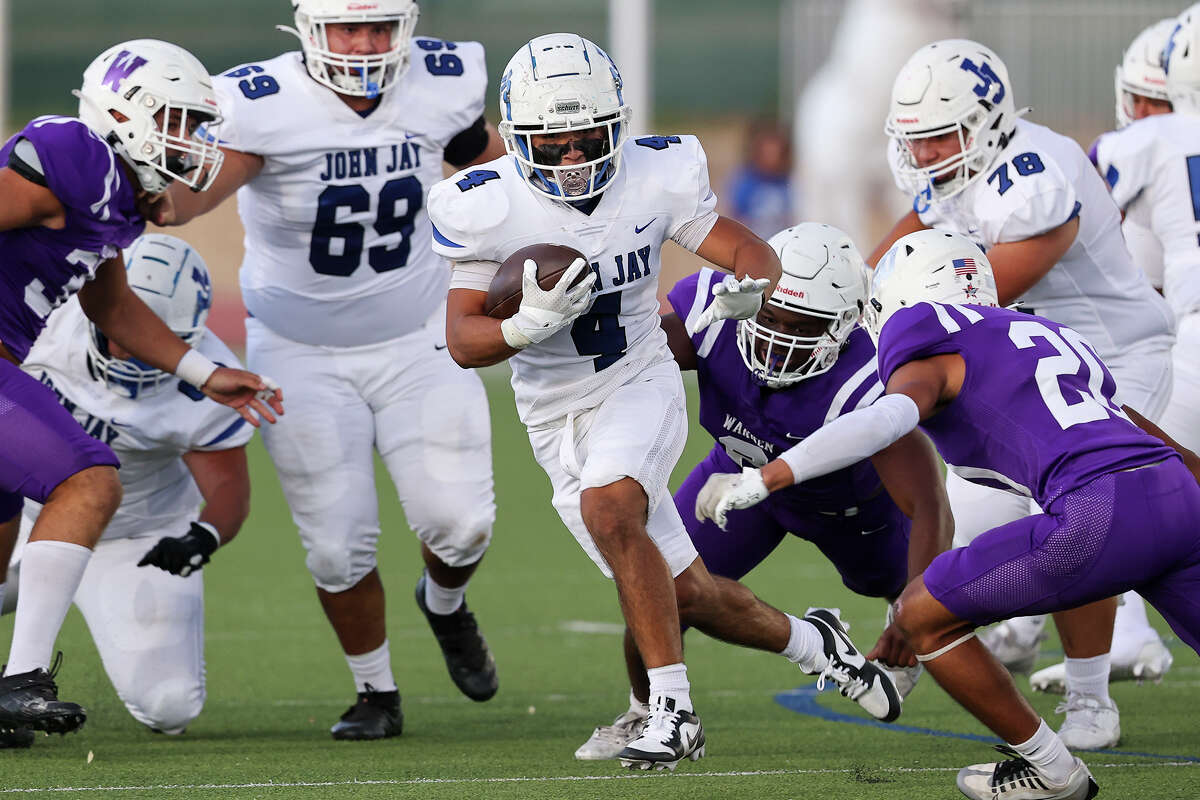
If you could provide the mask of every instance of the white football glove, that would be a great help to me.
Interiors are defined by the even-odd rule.
[[[501,331],[507,344],[511,347],[518,350],[543,341],[570,323],[585,311],[590,302],[595,276],[584,259],[578,257],[560,277],[555,286],[548,290],[543,290],[537,283],[537,264],[530,258],[523,263],[522,299],[517,313],[501,323]],[[583,270],[589,270],[590,275],[572,288],[571,284]]]
[[[695,507],[695,515],[697,520],[702,522],[707,519],[713,520],[722,530],[726,529],[728,511],[754,506],[770,495],[758,468],[744,467],[742,473],[721,473],[710,475],[698,494]]]
[[[757,279],[749,277],[739,279],[732,275],[726,275],[721,282],[711,289],[715,299],[697,318],[692,329],[687,332],[691,335],[703,330],[716,321],[726,319],[745,319],[755,316],[762,306],[764,290],[771,282],[764,278]]]

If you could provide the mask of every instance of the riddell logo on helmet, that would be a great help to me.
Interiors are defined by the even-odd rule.
[[[796,290],[783,286],[777,286],[776,291],[780,293],[801,299],[805,298],[806,294],[805,292]]]
[[[920,122],[920,118],[896,118],[894,122],[901,124],[911,124]]]
[[[347,11],[359,11],[374,10],[378,8],[378,3],[350,3],[347,7]]]

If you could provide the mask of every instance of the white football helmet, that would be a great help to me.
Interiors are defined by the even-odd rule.
[[[1005,65],[993,51],[981,44],[969,40],[949,39],[926,45],[916,52],[901,69],[894,83],[885,133],[892,138],[893,156],[891,163],[899,183],[915,195],[925,193],[931,201],[943,200],[960,192],[986,170],[1014,133],[1016,118],[1024,112],[1015,110],[1012,88]],[[912,141],[948,134],[957,132],[959,152],[937,163],[922,167],[917,164],[910,147]]]
[[[500,86],[500,133],[508,153],[512,155],[534,189],[560,201],[571,202],[598,196],[612,181],[620,169],[620,148],[628,136],[631,111],[622,98],[622,80],[616,67],[606,53],[595,44],[575,34],[556,33],[537,37],[520,48],[505,67]],[[566,145],[546,145],[535,149],[533,135],[598,130],[600,138],[574,141],[587,159],[580,164],[559,165]]]
[[[863,325],[877,344],[881,331],[888,320],[899,309],[927,301],[950,304],[990,306],[998,306],[997,289],[991,265],[983,251],[973,242],[960,234],[934,229],[926,229],[909,234],[896,241],[880,260],[872,275],[870,297],[863,318]]]
[[[79,118],[106,141],[131,166],[142,188],[153,195],[163,192],[174,179],[197,191],[205,190],[217,176],[224,157],[214,132],[220,118],[209,72],[199,60],[182,48],[160,40],[142,39],[114,45],[97,57],[85,70],[81,88],[72,92],[79,100]]]
[[[420,11],[414,0],[293,0],[295,27],[278,26],[279,30],[295,34],[300,40],[306,66],[311,77],[319,83],[341,94],[374,98],[396,85],[407,70],[410,59],[410,45]],[[335,52],[329,47],[328,26],[340,23],[379,23],[392,23],[391,47],[385,54],[353,55]]]
[[[1162,62],[1163,51],[1177,23],[1174,17],[1161,20],[1149,26],[1138,34],[1124,53],[1122,61],[1115,70],[1116,119],[1118,130],[1134,121],[1132,94],[1167,101],[1166,78]]]
[[[860,319],[867,299],[866,264],[850,239],[843,231],[825,224],[808,222],[785,229],[768,240],[782,262],[782,276],[766,304],[779,309],[825,320],[825,330],[816,336],[792,335],[778,330],[754,317],[738,321],[737,340],[742,359],[755,378],[770,388],[778,389],[826,372],[833,367],[843,346]]]
[[[1166,91],[1174,111],[1200,115],[1200,3],[1188,8],[1180,14],[1163,50],[1162,62],[1166,77]]]
[[[128,282],[131,288],[172,331],[194,348],[203,336],[212,298],[211,283],[206,263],[189,244],[178,237],[150,232],[136,239],[124,253]],[[93,324],[89,322],[90,334],[87,346],[90,369],[97,380],[104,381],[111,391],[131,398],[151,394],[176,378],[135,358],[120,360],[110,355],[107,337]]]

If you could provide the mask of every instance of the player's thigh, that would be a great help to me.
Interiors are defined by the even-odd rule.
[[[600,551],[583,521],[580,505],[580,498],[583,489],[579,478],[580,466],[574,455],[564,457],[564,452],[579,445],[574,436],[566,438],[566,425],[530,429],[529,435],[535,458],[550,478],[553,491],[552,503],[560,518],[586,554],[607,578],[614,577],[611,568]],[[697,557],[696,551],[688,537],[679,514],[668,495],[658,502],[646,521],[647,533],[666,561],[673,577],[683,572]]]
[[[1120,402],[1134,409],[1153,422],[1158,422],[1169,404],[1173,389],[1172,340],[1164,335],[1138,343],[1127,348],[1117,355],[1110,357],[1104,362],[1114,377]]]
[[[373,415],[355,381],[356,358],[341,349],[323,348],[293,342],[275,334],[253,318],[247,321],[248,366],[277,380],[284,390],[288,409],[276,424],[262,427],[262,435],[295,520],[302,534],[334,534],[327,528],[378,527],[373,458],[375,427]]]
[[[710,475],[738,470],[725,459],[718,445],[688,475],[674,495],[674,502],[688,535],[710,573],[735,580],[740,579],[766,558],[779,545],[787,531],[771,517],[769,502],[729,512],[727,529],[723,531],[711,520],[698,521],[695,513],[696,497]]]
[[[948,469],[945,484],[955,524],[954,547],[963,547],[985,532],[1038,512],[1029,499],[1012,493],[972,483]]]
[[[6,360],[0,359],[0,488],[0,502],[6,519],[11,518],[19,508],[18,495],[44,502],[55,488],[70,476],[93,466],[118,466],[118,459],[107,445],[88,436],[81,426],[58,402],[53,392]]]
[[[374,396],[369,397],[375,410],[376,445],[392,477],[410,526],[437,556],[451,566],[463,566],[477,562],[488,546],[495,514],[489,406],[482,382],[474,371],[459,368],[444,350],[435,350],[431,343],[394,380],[405,384],[402,391],[390,395],[386,404],[377,403]]]
[[[204,629],[202,572],[183,578],[153,567],[137,567],[137,563],[162,535],[179,535],[177,531],[163,531],[154,536],[100,541],[95,549],[74,599],[88,626],[109,677],[122,700],[140,720],[153,726],[164,712],[169,717],[198,713],[204,701]]]
[[[640,378],[617,389],[597,407],[578,419],[566,432],[575,439],[564,444],[564,458],[578,464],[580,485],[584,489],[604,486],[626,477],[633,478],[645,491],[648,502],[648,514],[652,515],[663,500],[670,501],[668,481],[686,443],[687,421],[683,389],[678,370],[673,363],[649,369]]]
[[[885,492],[855,509],[853,514],[829,515],[810,513],[796,519],[784,518],[784,522],[793,533],[815,544],[838,571],[845,586],[860,595],[893,599],[899,596],[907,581],[907,555],[911,522]]]
[[[1200,360],[1195,356],[1200,350],[1200,313],[1185,315],[1179,320],[1177,340],[1172,352],[1173,370],[1173,387],[1169,402],[1158,423],[1164,431],[1182,445],[1194,451],[1200,449]]]

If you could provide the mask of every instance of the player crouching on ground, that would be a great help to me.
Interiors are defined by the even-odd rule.
[[[727,613],[722,602],[741,578],[769,556],[789,534],[811,541],[835,565],[847,587],[859,594],[896,600],[910,578],[920,574],[936,554],[950,547],[954,527],[935,451],[925,436],[915,430],[879,454],[834,474],[779,491],[754,508],[733,511],[715,522],[696,513],[696,505],[715,495],[714,484],[739,478],[743,467],[753,472],[819,429],[826,421],[872,402],[882,394],[871,337],[857,325],[867,300],[866,265],[847,235],[838,229],[820,223],[804,223],[777,233],[769,243],[781,259],[782,275],[773,295],[754,317],[733,323],[720,322],[689,337],[690,324],[710,305],[717,273],[707,268],[678,282],[667,297],[674,311],[661,319],[678,366],[697,371],[700,400],[699,421],[715,439],[713,450],[690,473],[673,497],[688,534],[722,593],[707,597],[681,575],[675,582],[682,623],[704,628],[706,614]],[[645,671],[631,637],[625,636],[625,652],[631,688],[631,706],[610,725],[599,726],[574,755],[584,760],[613,758],[637,733],[648,712]],[[912,689],[921,668],[893,624],[890,604],[887,629],[869,656],[901,668],[891,673],[901,698]],[[878,716],[885,682],[843,684],[842,692]]]
[[[920,424],[953,470],[967,478],[1032,498],[1044,511],[990,530],[963,547],[940,554],[898,601],[897,622],[918,658],[946,691],[1007,743],[999,748],[1012,758],[1004,763],[974,765],[959,771],[958,786],[966,796],[983,800],[1087,800],[1099,791],[1089,772],[1020,695],[1007,672],[975,637],[975,627],[1014,616],[1073,608],[1135,588],[1155,606],[1181,638],[1200,652],[1200,626],[1191,589],[1200,578],[1200,460],[1128,407],[1117,404],[1114,378],[1080,333],[1047,319],[999,307],[991,264],[969,238],[929,229],[900,238],[877,266],[865,325],[878,342],[879,374],[888,391],[880,400],[830,423],[787,455],[764,466],[759,483],[806,481],[879,451]],[[754,505],[766,497],[747,480],[724,491],[715,512]]]
[[[176,735],[198,716],[205,702],[203,588],[200,570],[217,548],[233,539],[249,513],[250,485],[244,446],[254,431],[236,411],[212,401],[187,384],[132,357],[88,320],[73,300],[52,316],[22,368],[50,390],[91,436],[108,444],[119,457],[123,499],[96,548],[73,599],[88,625],[110,680],[133,717],[155,731]],[[213,293],[203,259],[183,240],[160,234],[145,234],[125,254],[129,283],[135,293],[184,341],[215,362],[238,368],[237,358],[205,325]],[[20,549],[9,571],[7,605],[14,605],[18,593]],[[21,527],[23,542],[38,516],[40,505],[27,503]],[[32,741],[32,731],[20,731],[9,744]]]

